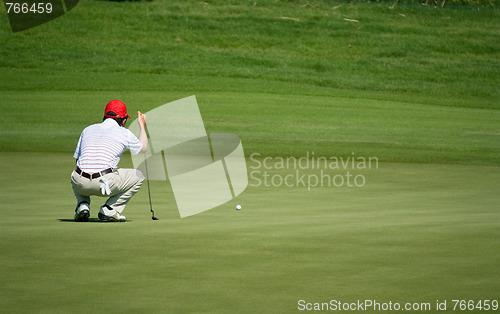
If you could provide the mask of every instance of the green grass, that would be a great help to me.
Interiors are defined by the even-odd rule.
[[[258,79],[274,82],[301,83],[328,88],[369,91],[375,94],[384,93],[412,99],[423,94],[434,104],[436,96],[444,96],[444,103],[466,106],[491,107],[497,106],[499,81],[496,69],[499,63],[497,39],[499,35],[498,22],[499,13],[495,10],[440,10],[432,8],[401,7],[391,10],[386,6],[338,4],[328,1],[282,3],[270,1],[241,2],[223,1],[212,2],[208,1],[115,3],[103,1],[83,1],[73,10],[61,18],[30,30],[12,35],[5,18],[0,26],[3,41],[0,66],[18,75],[11,77],[3,77],[3,88],[22,90],[42,84],[45,89],[69,90],[146,89],[156,80],[166,80],[163,89],[174,81],[192,77],[196,81],[201,77]],[[114,81],[128,73],[141,74],[156,74],[145,81],[135,79]],[[33,71],[43,71],[44,75],[58,74],[50,80],[25,80]],[[115,80],[107,79],[108,73],[115,73]],[[204,86],[213,86],[215,82],[204,82]],[[344,19],[359,20],[357,24]]]
[[[130,2],[84,1],[62,17],[27,31],[12,34],[7,19],[0,19],[0,107],[3,119],[0,128],[0,198],[0,252],[0,305],[6,313],[186,313],[287,313],[297,311],[297,301],[320,302],[373,299],[382,302],[430,302],[449,300],[447,313],[451,313],[452,299],[499,299],[499,252],[500,81],[499,10],[443,9],[407,6],[352,4],[327,1],[206,1]],[[97,208],[104,199],[92,199],[92,223],[72,223],[74,199],[68,178],[74,166],[72,154],[82,128],[100,121],[105,103],[114,98],[122,99],[131,111],[148,111],[164,103],[195,94],[208,132],[229,132],[240,136],[247,157],[256,152],[263,158],[311,155],[328,157],[373,156],[380,161],[378,169],[352,171],[367,178],[364,187],[266,187],[252,179],[245,192],[230,202],[193,217],[179,219],[170,186],[164,182],[150,182],[154,208],[161,221],[150,220],[148,197],[144,187],[132,200],[125,211],[128,223],[96,223]],[[270,169],[269,176],[295,175],[294,169]],[[129,154],[121,161],[121,167],[132,167]],[[347,170],[327,170],[330,175],[343,174]],[[248,157],[249,174],[256,164]],[[318,175],[318,168],[300,172]],[[244,206],[242,211],[233,210],[236,203]]]
[[[256,151],[265,156],[303,156],[308,151],[324,156],[350,156],[353,152],[362,156],[375,156],[384,161],[422,162],[496,165],[500,164],[500,147],[498,122],[500,118],[498,110],[410,104],[398,101],[386,101],[345,97],[307,96],[225,92],[214,93],[202,91],[196,94],[208,132],[234,132],[242,138],[247,156]],[[73,152],[76,140],[84,127],[101,119],[103,107],[100,101],[109,98],[109,92],[51,92],[30,93],[36,102],[5,112],[6,121],[0,128],[5,136],[0,138],[1,147],[8,151],[44,151]],[[189,95],[178,92],[172,94],[150,91],[123,93],[125,101],[149,104],[137,106],[142,110],[149,110],[166,102]],[[12,103],[22,103],[26,95],[18,92],[3,92],[5,102]],[[81,116],[80,110],[62,109],[69,103],[80,104],[86,108],[87,116]],[[50,140],[40,142],[40,136]],[[307,106],[307,115],[302,114]]]
[[[160,182],[151,182],[153,202],[159,221],[150,221],[147,193],[139,193],[125,210],[129,221],[125,223],[73,223],[71,219],[73,197],[68,181],[74,163],[68,154],[26,153],[1,153],[1,172],[11,179],[1,181],[0,192],[3,203],[0,219],[2,238],[2,309],[7,312],[108,312],[135,313],[139,312],[286,313],[296,311],[299,299],[311,302],[328,302],[332,299],[348,302],[373,298],[381,302],[429,302],[434,305],[436,299],[495,299],[500,285],[498,239],[500,235],[498,205],[499,171],[497,167],[381,163],[377,169],[354,172],[366,176],[366,186],[359,188],[317,186],[309,191],[303,187],[250,187],[235,200],[203,214],[179,220],[168,186]],[[271,176],[292,174],[292,170],[268,170]],[[92,208],[93,221],[99,204],[97,199]],[[241,212],[234,209],[236,203],[244,204]],[[45,169],[51,169],[51,176],[47,179]],[[130,165],[130,160],[125,157],[124,166]]]

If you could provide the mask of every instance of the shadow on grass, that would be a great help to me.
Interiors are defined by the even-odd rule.
[[[104,221],[97,218],[89,218],[89,221],[87,222],[94,223],[118,223],[116,222],[108,221]],[[75,219],[56,219],[60,222],[70,222],[77,223],[73,220]],[[131,221],[127,219],[125,222],[129,221]],[[80,223],[82,222],[77,222]],[[119,222],[122,223],[124,222]]]

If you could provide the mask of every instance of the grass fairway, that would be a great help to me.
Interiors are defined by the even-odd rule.
[[[210,211],[187,219],[179,219],[171,200],[163,198],[169,188],[155,181],[152,187],[156,213],[162,220],[154,222],[149,219],[147,193],[139,193],[129,205],[127,212],[128,222],[119,224],[93,222],[76,224],[71,219],[72,194],[68,186],[68,174],[74,165],[67,154],[1,153],[1,172],[13,178],[1,183],[2,210],[0,219],[2,243],[2,307],[7,312],[118,312],[122,313],[153,312],[211,312],[215,313],[258,312],[278,313],[296,311],[299,299],[311,302],[328,302],[332,299],[348,302],[371,299],[380,301],[431,303],[434,309],[436,300],[495,298],[500,286],[498,239],[500,235],[498,205],[500,198],[498,194],[500,170],[496,167],[425,164],[381,163],[378,169],[358,172],[367,178],[363,188],[333,187],[312,188],[309,192],[303,187],[251,187],[237,199]],[[31,178],[44,176],[39,163],[52,170],[52,178],[41,184]],[[285,170],[271,170],[271,176],[290,174]],[[236,203],[243,203],[243,211],[233,210]],[[22,174],[13,170],[24,168]]]
[[[454,313],[452,300],[500,300],[500,88],[500,10],[442,9],[412,5],[394,7],[326,1],[174,1],[116,2],[85,0],[62,17],[33,29],[11,34],[7,19],[0,19],[0,107],[3,119],[0,125],[0,240],[0,308],[6,313],[300,313],[298,301],[315,302],[374,300],[381,303],[430,305],[429,312]],[[147,111],[165,103],[195,94],[208,132],[228,132],[241,136],[251,182],[245,191],[235,199],[209,211],[180,220],[169,183],[151,182],[153,205],[159,221],[151,221],[146,186],[128,204],[125,223],[99,223],[95,217],[103,199],[93,199],[90,223],[73,223],[74,198],[68,177],[74,168],[73,151],[83,127],[101,121],[103,106],[114,97],[125,102],[130,111]],[[377,157],[378,167],[367,169],[300,169],[279,167],[279,158],[302,158],[313,155],[317,157]],[[348,172],[365,178],[361,187],[321,183],[307,187],[299,176],[346,176]],[[124,154],[120,167],[132,167],[130,155]],[[437,311],[436,301],[447,302],[447,310]],[[291,177],[290,186],[279,180]]]

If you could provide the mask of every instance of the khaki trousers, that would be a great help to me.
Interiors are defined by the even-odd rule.
[[[113,172],[95,179],[89,179],[80,175],[74,171],[71,176],[71,181],[74,193],[77,200],[77,207],[80,202],[86,202],[90,205],[90,196],[92,195],[104,197],[109,196],[105,204],[120,213],[123,211],[128,202],[139,190],[144,180],[144,177],[141,171],[134,169],[118,169]],[[104,182],[108,182],[110,194],[109,195],[101,193],[101,186]]]

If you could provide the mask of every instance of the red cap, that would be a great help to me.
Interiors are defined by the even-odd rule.
[[[125,104],[124,103],[116,99],[109,102],[106,107],[104,116],[108,118],[130,118],[130,117],[127,113],[127,109]],[[111,111],[113,112],[117,115],[115,116],[109,115],[107,114]]]

